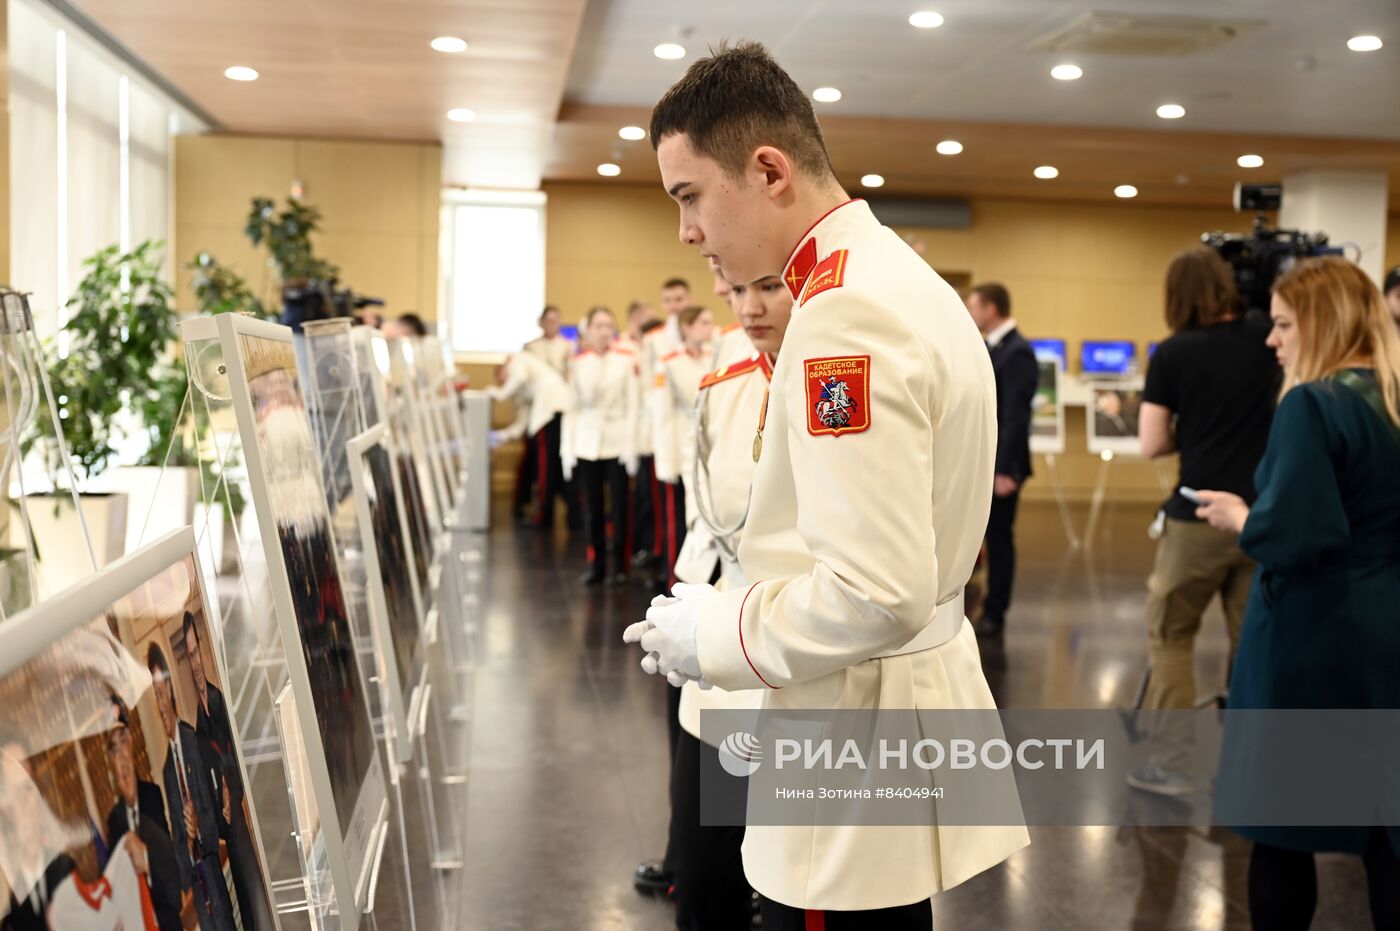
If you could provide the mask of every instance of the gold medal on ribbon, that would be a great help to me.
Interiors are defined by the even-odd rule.
[[[753,460],[756,464],[759,460],[762,452],[763,440],[761,432],[756,434],[752,448]]]
[[[766,421],[766,414],[769,397],[769,389],[766,388],[760,412],[756,435],[753,445],[753,462],[758,463],[761,455],[763,442],[763,433]]]

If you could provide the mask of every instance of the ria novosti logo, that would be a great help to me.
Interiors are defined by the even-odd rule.
[[[737,731],[727,736],[718,749],[719,760],[724,770],[732,776],[743,778],[750,776],[759,769],[763,761],[763,755],[761,743],[753,734],[743,731]]]

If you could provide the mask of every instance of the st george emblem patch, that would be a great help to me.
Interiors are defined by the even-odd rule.
[[[862,432],[869,429],[871,423],[870,398],[870,373],[871,361],[869,356],[819,358],[805,360],[804,366],[809,433],[815,436]]]

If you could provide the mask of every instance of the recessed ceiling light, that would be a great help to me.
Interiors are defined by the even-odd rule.
[[[1178,104],[1165,104],[1158,107],[1155,114],[1160,118],[1168,120],[1173,120],[1183,118],[1186,113],[1185,108]]]
[[[1381,49],[1384,43],[1379,37],[1372,35],[1359,35],[1349,39],[1347,45],[1350,50],[1358,52],[1364,52],[1375,51]]]
[[[469,108],[455,108],[448,111],[447,116],[450,121],[462,123],[476,121],[477,115],[475,111]]]
[[[863,175],[860,182],[863,187],[872,188],[878,188],[883,186],[885,182],[884,177],[878,174],[872,174]]]
[[[940,27],[945,21],[943,16],[936,12],[932,11],[919,11],[912,14],[909,18],[910,25],[922,29],[931,29]]]
[[[1071,81],[1076,80],[1082,77],[1083,73],[1082,69],[1078,66],[1073,64],[1061,64],[1052,68],[1051,75],[1054,79],[1062,81]]]
[[[1138,193],[1138,189],[1132,185],[1120,185],[1113,190],[1116,197],[1124,199],[1128,199],[1136,197]]]
[[[950,156],[960,154],[963,150],[963,145],[959,142],[955,140],[945,140],[938,143],[935,150],[941,155]]]
[[[1242,168],[1250,169],[1263,167],[1264,161],[1262,156],[1255,154],[1245,154],[1237,158],[1237,165]]]
[[[1034,169],[1034,176],[1039,179],[1046,180],[1058,178],[1059,172],[1056,167],[1048,166],[1040,166]]]
[[[842,94],[839,89],[832,87],[819,87],[812,94],[814,100],[825,103],[833,103],[838,101],[842,98]]]
[[[654,55],[658,58],[666,60],[676,60],[685,57],[686,51],[681,45],[674,43],[663,43],[656,46],[653,50]]]
[[[450,36],[440,36],[431,40],[430,44],[431,48],[439,52],[453,54],[465,51],[468,47],[468,43],[464,40],[458,37]]]
[[[259,74],[255,69],[244,66],[231,66],[225,70],[224,74],[226,78],[237,81],[244,82],[250,82],[258,79]]]
[[[635,126],[625,126],[620,129],[618,134],[620,138],[630,141],[639,141],[646,137],[646,130],[641,127]]]
[[[620,167],[613,163],[604,163],[597,166],[597,173],[602,176],[607,177],[614,177],[620,175],[621,171]]]

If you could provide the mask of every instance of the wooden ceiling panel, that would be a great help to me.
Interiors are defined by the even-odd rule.
[[[1136,203],[1228,207],[1236,183],[1277,181],[1287,174],[1316,169],[1383,169],[1390,175],[1391,211],[1400,211],[1400,143],[1388,141],[1013,124],[827,117],[821,122],[832,159],[841,181],[853,192],[861,191],[860,178],[869,172],[884,176],[883,195],[1017,198],[1112,202],[1116,185],[1132,184],[1140,190]],[[599,180],[595,167],[608,160],[622,167],[621,182],[661,182],[650,141],[624,142],[616,136],[620,126],[649,124],[649,110],[633,107],[566,106],[561,115],[545,177],[551,180]],[[1262,155],[1266,165],[1257,171],[1238,168],[1234,160],[1245,153]],[[962,155],[943,156],[934,151],[937,142],[952,138],[964,144]],[[1032,170],[1041,165],[1055,166],[1061,174],[1052,182],[1035,179]]]
[[[184,0],[80,0],[82,11],[218,121],[220,130],[246,134],[404,140],[469,139],[471,155],[444,161],[471,174],[446,174],[446,182],[489,186],[537,186],[548,149],[549,134],[561,100],[587,0]],[[428,42],[437,35],[459,35],[470,44],[465,54],[447,55],[430,50]],[[225,79],[223,69],[237,63],[257,69],[261,78],[245,85]],[[469,133],[446,120],[446,110],[462,107],[477,111]]]

